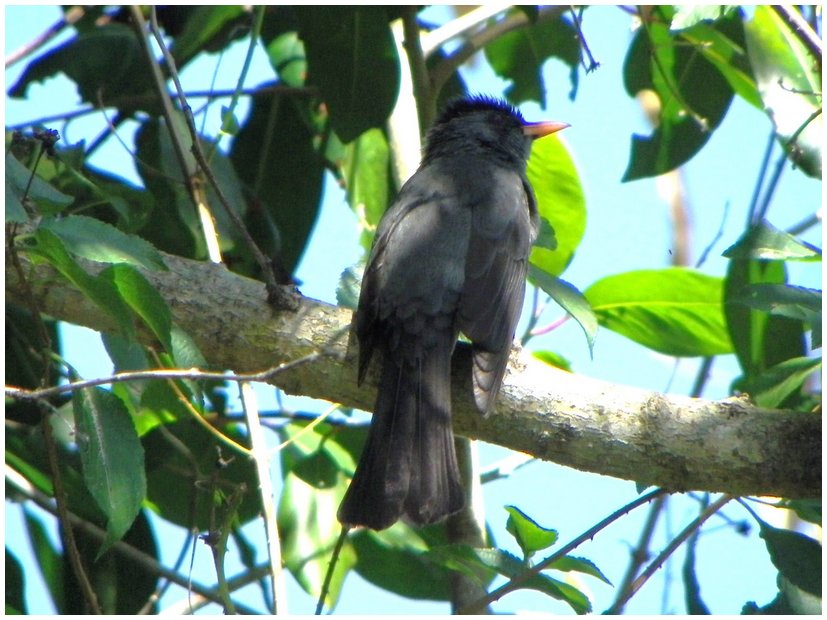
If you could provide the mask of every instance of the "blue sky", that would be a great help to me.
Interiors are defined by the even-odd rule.
[[[564,277],[582,290],[601,277],[634,269],[666,267],[670,262],[670,228],[667,204],[659,194],[657,179],[622,184],[632,133],[650,131],[637,103],[626,95],[621,82],[624,53],[632,36],[630,16],[619,9],[603,6],[586,10],[583,30],[601,69],[581,78],[576,101],[569,101],[568,68],[553,60],[544,69],[550,93],[544,110],[535,104],[522,107],[527,120],[551,118],[572,124],[562,135],[577,163],[586,194],[588,222],[583,241]],[[719,256],[740,235],[771,127],[766,115],[736,98],[725,120],[701,153],[680,170],[691,209],[692,239],[691,260],[696,260],[715,236],[729,205],[722,233],[702,271],[723,276],[727,261]],[[517,553],[504,530],[507,504],[514,504],[546,526],[557,528],[564,543],[636,496],[634,484],[538,461],[516,472],[510,479],[485,485],[486,513],[500,543]],[[680,394],[688,393],[698,367],[698,360],[676,361],[645,349],[613,333],[601,329],[592,360],[581,332],[571,320],[558,329],[531,342],[532,348],[557,350],[571,361],[574,371],[613,382]],[[714,517],[697,550],[702,594],[714,613],[738,613],[747,600],[767,603],[775,594],[775,574],[755,527],[749,536],[738,535]],[[304,295],[333,303],[340,273],[360,258],[356,221],[341,192],[329,178],[322,213],[297,273]],[[574,553],[592,559],[616,585],[621,578],[646,513],[645,507],[616,524]],[[821,184],[787,167],[768,216],[779,229],[794,225],[821,207]],[[337,613],[448,613],[446,604],[413,602],[377,590],[354,575],[347,582]],[[32,88],[29,102],[6,100],[6,126],[74,109],[78,100],[73,86],[63,77]],[[679,550],[674,563],[659,571],[627,608],[628,613],[658,613],[664,599],[664,582],[670,584],[663,611],[683,612]],[[97,335],[87,329],[63,329],[64,350],[84,377],[104,376],[112,371]],[[6,55],[39,34],[60,15],[56,7],[6,7]],[[697,513],[697,503],[681,496],[673,500],[652,550],[657,551]],[[520,592],[507,596],[496,608],[500,613],[526,610],[567,613],[569,608],[533,592]],[[116,140],[110,140],[91,160],[138,184],[130,156]],[[705,397],[726,397],[737,368],[733,355],[716,360]],[[479,60],[463,73],[472,91],[500,94],[506,85]],[[24,562],[29,553],[17,506],[6,503],[6,542]],[[59,128],[67,144],[96,136],[104,125],[99,115],[90,115]],[[189,68],[182,76],[186,89],[208,88],[219,57],[210,55]],[[243,41],[221,60],[217,88],[233,87],[246,46]],[[164,544],[162,561],[171,562],[180,547],[181,533],[154,518],[153,527]],[[587,577],[576,583],[591,596],[596,612],[610,605],[615,590]],[[820,265],[791,265],[791,282],[820,289]],[[193,577],[207,584],[214,580],[212,561],[206,547],[197,548]],[[288,608],[294,613],[312,613],[314,602],[290,579]],[[269,65],[259,49],[247,85],[273,78]],[[498,446],[481,445],[483,468],[510,454]],[[219,129],[218,106],[212,106],[205,125],[208,135]],[[324,405],[288,397],[287,406],[321,411]],[[262,408],[274,405],[273,389],[262,385],[258,390]],[[29,612],[52,612],[42,596],[33,596]],[[5,72],[7,91],[26,64],[21,62]],[[735,521],[748,518],[744,510],[732,504],[724,513]],[[540,323],[551,323],[562,315],[552,303]],[[809,231],[803,238],[820,247],[821,227]],[[257,523],[244,529],[251,539],[264,541]],[[37,592],[39,574],[27,570],[28,587]],[[175,589],[163,602],[169,604],[185,596]],[[123,134],[128,143],[135,125],[127,123]],[[438,20],[447,9],[437,9],[431,16]],[[255,605],[260,600],[253,590],[250,596]]]

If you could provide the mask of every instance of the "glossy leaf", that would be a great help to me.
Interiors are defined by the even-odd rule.
[[[822,170],[822,85],[820,67],[822,58],[814,58],[798,36],[773,8],[766,6],[757,6],[753,18],[745,24],[748,52],[766,111],[772,120],[778,135],[794,163],[810,176],[820,178]]]
[[[328,107],[333,128],[344,143],[348,143],[370,128],[383,127],[395,103],[399,89],[399,60],[385,9],[377,6],[317,6],[303,5],[295,8],[300,24],[299,34],[305,45],[308,67],[307,83],[318,86]]]
[[[108,391],[98,388],[91,388],[77,391],[72,398],[76,430],[76,439],[80,454],[86,486],[107,518],[106,537],[99,551],[99,555],[122,537],[133,523],[146,493],[146,482],[144,466],[144,453],[131,419],[122,402]]]
[[[595,313],[601,326],[611,329],[644,346],[667,355],[680,356],[708,356],[733,352],[723,313],[723,280],[684,268],[668,268],[660,270],[645,270],[629,272],[603,278],[588,288],[584,294]]]
[[[536,22],[508,32],[496,38],[484,48],[486,58],[498,76],[513,83],[505,89],[505,95],[517,104],[532,100],[542,105],[546,100],[546,89],[543,73],[545,62],[551,58],[558,58],[570,68],[569,76],[571,87],[569,98],[575,100],[579,80],[579,68],[581,57],[581,44],[576,30],[572,24],[560,14],[552,18]]]
[[[576,320],[583,330],[586,337],[591,354],[598,329],[598,319],[587,298],[571,284],[559,278],[547,274],[531,264],[529,268],[529,280],[549,295],[567,312]]]
[[[514,506],[506,506],[505,508],[509,515],[506,526],[507,531],[514,537],[521,549],[526,560],[535,553],[551,546],[558,540],[558,534],[556,530],[545,528],[541,526],[523,512]]]
[[[576,166],[563,141],[555,134],[534,141],[527,169],[527,175],[535,194],[540,218],[547,221],[553,230],[556,246],[542,247],[539,239],[530,256],[530,262],[542,271],[553,276],[559,276],[569,264],[584,234],[586,225],[586,211],[585,196]]]
[[[58,237],[69,252],[77,256],[97,262],[112,263],[124,263],[153,270],[167,270],[166,266],[159,252],[149,243],[137,236],[125,234],[116,228],[99,220],[81,215],[71,215],[57,219],[47,219],[41,222],[41,227],[50,231]]]

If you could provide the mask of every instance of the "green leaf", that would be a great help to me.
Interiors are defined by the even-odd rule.
[[[25,585],[24,571],[20,562],[7,546],[5,549],[5,615],[19,615],[26,614]]]
[[[768,6],[757,6],[753,18],[745,26],[748,52],[764,106],[774,125],[782,144],[790,155],[791,160],[809,176],[821,178],[822,168],[822,103],[821,58],[814,58],[798,36],[774,9]]]
[[[258,479],[252,461],[228,449],[226,445],[218,443],[215,437],[184,413],[187,418],[175,423],[165,424],[165,428],[155,428],[142,437],[146,457],[148,505],[167,521],[188,529],[208,530],[214,521],[216,508],[228,496],[238,491],[242,484],[247,490],[236,513],[237,523],[241,525],[261,516],[260,494],[254,491],[258,488]],[[169,400],[169,390],[164,390],[165,396],[151,389],[164,384],[152,381],[144,394],[144,404],[158,406],[169,404],[170,408],[175,406]],[[221,428],[222,433],[243,445],[248,439],[238,431],[234,424]],[[170,433],[189,449],[186,453],[174,448],[169,439]],[[167,415],[169,410],[158,415]]]
[[[6,221],[23,222],[28,221],[28,216],[22,204],[24,196],[34,202],[40,215],[59,212],[74,202],[74,198],[59,191],[38,175],[34,174],[11,154],[7,152],[5,164],[6,184]]]
[[[809,593],[820,597],[822,590],[822,547],[819,542],[800,533],[789,530],[776,528],[758,518],[761,538],[765,541],[773,565],[795,586]]]
[[[555,134],[534,141],[527,169],[527,175],[536,197],[539,215],[549,223],[553,229],[557,247],[544,247],[536,244],[530,256],[530,262],[549,275],[560,275],[570,263],[576,249],[582,239],[586,225],[586,210],[585,197],[578,172],[571,156],[563,141]]]
[[[239,130],[239,124],[237,119],[230,108],[227,106],[222,106],[221,111],[222,124],[221,125],[221,131],[229,135],[236,135]]]
[[[107,531],[99,555],[122,537],[134,522],[146,493],[146,482],[144,466],[144,453],[131,419],[122,402],[108,391],[98,388],[78,390],[73,397],[73,408],[75,419],[76,435],[86,486],[107,518]]]
[[[114,319],[122,334],[128,339],[132,340],[135,336],[135,331],[130,310],[111,281],[99,276],[91,276],[74,260],[64,247],[60,239],[48,229],[40,227],[31,238],[34,243],[26,247],[27,251],[47,261],[86,296]]]
[[[540,351],[531,351],[532,355],[539,360],[551,366],[570,372],[572,371],[571,364],[566,358],[555,352],[546,350]]]
[[[387,15],[382,6],[315,6],[303,5],[294,8],[300,24],[299,34],[305,45],[308,67],[307,84],[317,85],[329,109],[332,127],[343,142],[348,143],[370,128],[381,128],[389,116],[397,99],[400,79],[399,59]]]
[[[572,285],[565,281],[540,270],[532,264],[529,264],[529,278],[532,283],[540,287],[549,295],[567,312],[576,320],[583,330],[589,347],[590,355],[593,351],[593,347],[598,327],[598,318],[586,297]]]
[[[613,330],[644,346],[667,355],[680,356],[707,356],[731,353],[732,347],[727,330],[722,306],[723,280],[684,268],[667,268],[667,269],[634,271],[606,277],[593,284],[584,293],[602,326]]]
[[[242,5],[230,5],[224,6],[214,5],[206,6],[186,7],[191,9],[184,23],[182,31],[176,35],[171,50],[179,69],[193,57],[199,53],[221,34],[227,33],[231,29],[238,30],[242,22],[247,20],[247,14]]]
[[[814,349],[821,347],[822,303],[822,294],[818,290],[784,284],[759,283],[745,286],[738,295],[734,295],[729,301],[732,303],[741,304],[754,309],[768,312],[773,315],[786,317],[807,323],[813,331],[812,345]]]
[[[477,549],[465,544],[449,544],[436,546],[427,551],[424,557],[430,561],[447,569],[461,573],[474,580],[483,587],[489,585],[497,573],[481,559],[489,550],[485,549]]]
[[[496,38],[484,47],[485,56],[498,76],[513,83],[505,91],[505,95],[517,104],[531,100],[541,104],[546,101],[546,89],[542,71],[546,61],[551,58],[556,58],[568,65],[571,88],[569,96],[574,101],[578,86],[581,51],[580,37],[572,24],[560,15],[552,18],[530,24],[508,32]]]
[[[303,87],[307,73],[307,61],[303,42],[298,37],[298,32],[290,31],[281,34],[274,38],[267,46],[267,54],[271,65],[279,77],[280,82],[288,86],[297,87]]]
[[[288,274],[294,271],[309,238],[319,212],[323,184],[324,166],[314,144],[314,133],[308,125],[309,103],[279,98],[255,97],[249,118],[236,137],[232,146],[231,159],[237,173],[259,207],[251,210],[246,221],[248,228],[265,255],[277,258]]]
[[[370,250],[376,228],[389,203],[391,188],[389,172],[390,148],[383,132],[378,129],[369,129],[345,147],[345,157],[342,163],[342,172],[345,178],[347,187],[347,200],[358,219],[361,231],[360,242],[365,251]]]
[[[653,91],[661,103],[655,129],[649,137],[633,135],[629,164],[623,176],[623,182],[662,174],[671,171],[689,160],[702,148],[725,115],[733,96],[733,90],[728,81],[702,53],[699,49],[680,40],[681,34],[671,32],[665,22],[648,19],[639,30],[628,51],[624,66],[624,83],[629,96],[636,96],[641,90]],[[734,18],[720,20],[712,27],[725,33],[740,21]],[[665,20],[669,20],[671,8],[658,7]]]
[[[147,69],[146,59],[133,29],[125,24],[110,23],[84,32],[40,56],[28,65],[18,81],[9,92],[10,97],[25,98],[29,85],[42,81],[61,73],[76,83],[82,101],[98,106],[100,101],[107,103],[117,101],[121,103],[120,110],[130,112],[138,108],[152,113],[155,103],[140,105],[139,101],[157,101],[156,97],[139,97],[153,92],[151,72]]]
[[[738,383],[739,390],[746,392],[758,406],[769,408],[780,408],[787,398],[802,388],[809,377],[821,368],[821,360],[804,357],[797,357],[782,362],[771,367],[759,374],[749,376],[743,381]]]
[[[750,287],[760,284],[786,284],[786,263],[778,261],[734,259],[730,261],[725,281],[725,314],[729,331],[739,363],[746,376],[759,374],[769,367],[788,359],[805,355],[803,335],[803,324],[799,321],[753,309],[741,303],[733,303],[733,300],[743,299]]]
[[[137,236],[126,234],[114,227],[94,218],[80,215],[72,215],[67,217],[44,219],[40,226],[50,231],[60,238],[67,250],[73,254],[96,262],[111,263],[124,263],[155,270],[167,270],[166,266],[160,254],[151,244]]]
[[[514,537],[523,552],[526,561],[536,552],[552,546],[558,540],[558,534],[556,530],[542,527],[515,506],[506,506],[505,508],[509,515],[506,526],[507,531]]]
[[[347,487],[347,482],[344,476],[333,467],[323,453],[319,452],[304,461],[304,475],[320,473],[320,464],[324,462],[325,477],[330,484],[323,486],[306,482],[295,470],[287,472],[278,506],[278,520],[282,549],[282,558],[286,567],[306,592],[316,598],[320,595],[332,552],[340,533],[341,527],[336,519],[336,512]],[[327,609],[333,609],[339,597],[345,576],[358,560],[351,545],[345,543],[340,554],[325,602]],[[311,473],[306,466],[312,464]]]
[[[751,227],[731,246],[722,253],[724,257],[732,259],[798,260],[809,261],[821,261],[822,257],[819,249],[805,242],[801,241],[794,236],[776,228],[765,220]]]
[[[401,521],[381,532],[362,530],[352,536],[351,540],[358,557],[358,562],[355,567],[360,576],[378,587],[409,598],[431,600],[450,600],[450,572],[433,564],[425,553],[427,545],[418,533]]]
[[[597,578],[609,585],[612,585],[611,582],[593,562],[585,558],[573,556],[565,556],[549,565],[549,569],[565,571],[565,572],[574,571],[583,573]]]
[[[171,313],[165,301],[158,292],[137,269],[127,264],[114,264],[101,272],[100,277],[109,279],[115,286],[124,300],[150,329],[167,351],[172,352],[171,328],[172,322]]]
[[[24,507],[24,514],[27,533],[39,568],[43,577],[52,600],[58,613],[62,613],[65,592],[64,575],[63,571],[64,565],[59,551],[53,546],[42,521],[29,510]]]
[[[734,9],[730,6],[714,5],[675,5],[675,11],[670,26],[670,30],[679,30],[689,28],[701,22],[708,21],[715,21],[725,16]]]

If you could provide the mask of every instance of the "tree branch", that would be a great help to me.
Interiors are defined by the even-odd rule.
[[[554,369],[524,353],[513,356],[495,413],[484,419],[473,406],[469,349],[459,345],[454,360],[454,428],[458,434],[482,440],[582,470],[665,487],[672,491],[703,490],[742,495],[771,495],[792,498],[821,496],[821,416],[812,413],[761,409],[742,399],[712,401],[665,394],[609,383]],[[248,373],[326,350],[314,363],[297,365],[272,377],[272,383],[287,391],[370,410],[374,402],[378,372],[374,372],[361,388],[356,385],[355,350],[344,335],[352,312],[303,297],[296,312],[277,312],[267,304],[264,284],[233,274],[221,266],[164,255],[169,271],[141,271],[170,305],[175,322],[192,336],[213,368]],[[41,310],[57,319],[103,331],[116,330],[113,320],[46,265],[34,266],[22,252],[20,260]],[[17,272],[6,264],[6,302],[22,303],[24,289]],[[98,273],[105,265],[78,260],[89,272]],[[146,344],[155,342],[147,330],[139,335]]]

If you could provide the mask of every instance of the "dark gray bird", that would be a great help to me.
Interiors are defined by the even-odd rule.
[[[403,516],[418,525],[436,522],[464,507],[464,498],[455,453],[451,420],[451,357],[460,331],[472,342],[474,395],[478,409],[485,415],[492,410],[506,366],[524,296],[528,256],[540,225],[534,197],[525,172],[532,139],[567,127],[561,123],[525,123],[520,113],[504,101],[475,96],[450,103],[427,134],[422,162],[381,220],[363,278],[356,321],[360,352],[358,380],[363,381],[374,351],[382,358],[382,370],[372,423],[356,472],[337,514],[340,523],[384,530]]]

